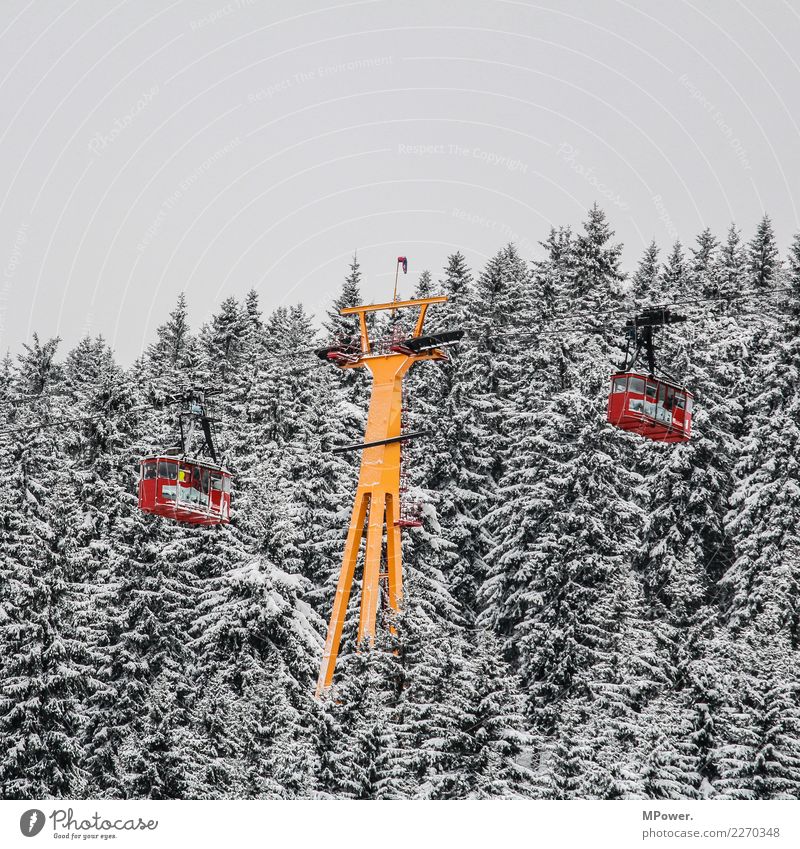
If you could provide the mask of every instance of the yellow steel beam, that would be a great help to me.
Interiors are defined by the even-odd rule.
[[[342,567],[339,578],[319,676],[316,692],[317,698],[331,685],[349,599],[351,593],[352,583],[366,516],[369,497],[359,492],[355,500],[344,554]]]
[[[345,315],[385,310],[390,310],[416,306],[425,306],[436,303],[443,303],[448,300],[446,296],[438,296],[430,298],[391,302],[371,305],[365,305],[340,309],[340,314]]]

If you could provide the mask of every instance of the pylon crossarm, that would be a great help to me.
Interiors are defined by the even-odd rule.
[[[351,307],[344,308],[340,310],[340,315],[346,315],[386,310],[401,309],[401,308],[427,305],[446,302],[448,300],[446,296],[439,296],[423,299],[415,299]]]
[[[398,355],[393,352],[387,355],[385,354],[370,354],[364,355],[352,361],[337,362],[336,366],[341,369],[350,369],[362,367],[368,362],[372,360],[389,358]],[[447,354],[438,348],[433,348],[408,357],[415,362],[429,360],[440,360],[447,359]]]

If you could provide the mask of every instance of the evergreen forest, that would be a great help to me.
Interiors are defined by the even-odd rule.
[[[509,243],[476,269],[458,251],[414,278],[414,297],[449,296],[429,311],[428,328],[466,331],[445,362],[418,363],[405,379],[409,429],[431,432],[403,448],[412,497],[422,504],[423,526],[403,532],[404,606],[373,648],[356,646],[359,594],[353,593],[334,688],[318,701],[314,690],[356,484],[359,455],[331,449],[362,441],[370,388],[366,369],[340,370],[316,358],[310,349],[354,335],[353,321],[338,310],[363,303],[362,269],[354,256],[332,303],[261,308],[257,292],[224,300],[204,325],[192,328],[183,294],[137,361],[122,367],[103,337],[84,338],[72,351],[38,335],[0,361],[0,784],[1,798],[202,799],[799,799],[800,787],[800,233],[782,253],[767,215],[753,233],[702,231],[691,244],[650,245],[639,259],[624,253],[603,210],[594,205],[581,224],[550,229],[534,261]],[[230,525],[192,527],[141,513],[137,505],[138,460],[176,442],[171,392],[190,386],[221,387],[215,406],[226,465],[235,477]],[[624,359],[626,317],[654,304],[668,304],[688,320],[658,332],[660,366],[694,393],[693,435],[687,444],[663,445],[606,423],[609,377]],[[373,335],[388,331],[389,313],[376,313]]]

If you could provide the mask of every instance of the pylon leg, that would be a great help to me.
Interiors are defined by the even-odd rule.
[[[370,645],[374,644],[375,630],[380,589],[379,579],[385,509],[385,493],[373,491],[370,506],[363,576],[360,620],[358,637],[359,641],[368,640]]]
[[[399,518],[399,506],[397,498],[393,495],[387,495],[386,502],[387,556],[388,585],[389,603],[392,610],[398,611],[402,598],[401,531],[400,526],[396,524]]]
[[[331,685],[340,645],[341,636],[352,587],[353,578],[366,517],[369,495],[365,493],[356,497],[354,505],[339,578],[326,640],[316,691],[317,698]]]

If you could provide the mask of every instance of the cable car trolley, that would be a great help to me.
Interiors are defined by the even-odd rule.
[[[654,330],[669,324],[686,321],[685,317],[673,313],[665,308],[657,307],[645,311],[626,323],[627,344],[625,361],[620,370],[611,375],[611,383],[607,412],[607,421],[618,428],[636,433],[654,441],[673,443],[689,441],[691,434],[693,395],[684,387],[670,379],[656,375],[655,353],[653,339]],[[646,359],[648,372],[644,373],[633,369],[642,353]]]
[[[168,399],[168,403],[181,404],[182,408],[178,415],[180,444],[155,455],[143,458],[140,462],[140,475],[138,487],[138,507],[144,512],[195,525],[215,525],[229,523],[232,476],[218,461],[214,441],[214,420],[207,415],[207,396],[217,394],[217,390],[192,389]],[[195,442],[199,442],[199,456],[193,458],[187,454],[187,446],[191,447]],[[201,437],[195,441],[195,429],[199,423]]]

